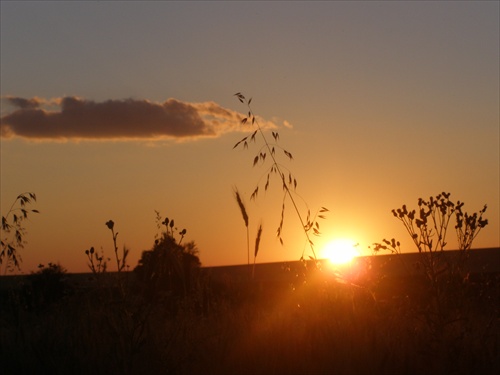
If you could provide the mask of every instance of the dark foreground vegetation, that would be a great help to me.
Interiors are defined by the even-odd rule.
[[[254,281],[250,279],[247,267],[226,272],[193,267],[189,273],[181,272],[190,282],[173,283],[175,270],[154,279],[146,279],[136,272],[96,273],[75,277],[66,274],[60,266],[52,264],[33,275],[15,279],[15,285],[2,290],[0,305],[0,361],[2,374],[442,374],[494,374],[500,366],[499,347],[499,308],[500,286],[498,273],[471,273],[459,280],[443,279],[442,292],[438,297],[433,286],[416,271],[411,275],[385,275],[379,263],[359,272],[334,273],[325,266],[298,262],[273,269],[274,278],[265,278],[257,267]],[[492,259],[497,259],[498,249]]]

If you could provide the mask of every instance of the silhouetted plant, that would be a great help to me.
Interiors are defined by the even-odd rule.
[[[247,116],[241,120],[241,124],[244,125],[249,123],[257,129],[252,134],[243,138],[234,145],[233,149],[241,145],[247,149],[250,142],[255,142],[258,133],[263,143],[256,156],[253,159],[253,166],[265,163],[268,156],[271,161],[271,165],[267,171],[266,181],[264,185],[264,190],[267,191],[270,185],[270,181],[271,175],[277,175],[282,187],[284,194],[282,202],[281,217],[279,225],[277,229],[277,236],[281,244],[283,244],[282,234],[283,230],[285,211],[285,202],[288,197],[300,222],[301,226],[306,238],[306,242],[310,248],[312,253],[311,259],[317,260],[314,244],[312,240],[311,233],[316,236],[320,235],[320,227],[317,218],[325,219],[323,213],[327,212],[328,208],[322,207],[319,210],[319,214],[312,216],[309,208],[305,218],[300,211],[295,198],[297,196],[296,191],[298,183],[296,178],[292,175],[291,171],[278,161],[277,151],[283,154],[289,161],[293,161],[293,155],[278,144],[280,136],[278,132],[271,131],[274,142],[269,142],[260,124],[251,107],[252,98],[248,99],[238,91],[235,95],[239,101],[247,106],[248,112]],[[257,185],[251,195],[250,199],[256,199],[259,191],[259,185]],[[302,253],[301,260],[304,259],[305,248]]]
[[[250,252],[249,231],[249,218],[245,205],[241,196],[241,195],[236,187],[232,190],[234,190],[234,195],[239,208],[243,219],[245,224],[247,237],[247,262],[249,268],[250,266]],[[258,252],[255,252],[254,259],[254,264],[255,266],[255,261],[257,253]]]
[[[459,201],[455,203],[449,199],[450,193],[444,192],[428,199],[418,198],[418,210],[409,210],[405,204],[401,208],[392,210],[393,215],[401,221],[412,240],[420,255],[419,266],[423,272],[431,293],[425,301],[426,307],[426,318],[435,335],[439,333],[449,324],[457,320],[457,316],[452,314],[459,304],[464,302],[465,287],[469,279],[469,272],[466,265],[472,246],[473,241],[479,233],[488,223],[488,219],[483,219],[483,215],[486,210],[486,205],[477,213],[469,214],[463,211],[464,203]],[[455,228],[458,244],[458,257],[447,256],[445,251],[449,226],[453,218],[455,219]],[[374,253],[385,250],[395,254],[401,254],[401,245],[399,241],[393,238],[389,240],[385,239],[380,243],[373,244]]]
[[[47,267],[41,264],[39,265],[39,269],[36,273],[32,273],[29,277],[30,283],[30,287],[28,293],[30,294],[29,303],[31,307],[37,309],[45,307],[62,299],[69,291],[69,286],[65,277],[66,269],[59,264],[49,263]]]
[[[255,272],[255,268],[256,258],[258,254],[259,250],[261,237],[263,228],[262,229],[262,224],[260,224],[257,232],[255,244],[254,253],[254,260],[252,272],[252,278],[254,278]]]
[[[30,213],[40,213],[35,209],[27,209],[28,205],[36,201],[36,197],[35,193],[27,192],[17,196],[7,213],[2,218],[2,224],[1,228],[2,232],[0,242],[1,246],[0,255],[0,271],[4,262],[5,268],[4,273],[16,269],[20,270],[20,266],[22,259],[19,253],[19,249],[23,248],[26,243],[25,239],[26,229],[23,222],[27,220]]]
[[[111,231],[113,240],[113,249],[117,266],[117,270],[119,277],[116,278],[122,297],[125,292],[124,287],[124,280],[122,276],[122,272],[125,268],[129,268],[126,262],[129,252],[129,250],[124,244],[121,257],[120,259],[117,241],[118,232],[115,233],[114,228],[114,223],[112,220],[108,220],[105,224],[107,228]],[[94,275],[101,274],[107,272],[107,262],[110,261],[110,258],[105,259],[104,253],[101,248],[101,255],[98,255],[93,246],[84,251],[88,259],[87,265]]]
[[[89,249],[85,250],[85,254],[87,255],[89,261],[88,264],[89,269],[91,270],[93,274],[99,274],[105,272],[106,272],[107,267],[107,263],[105,259],[103,253],[99,256],[95,250],[93,246]]]
[[[143,251],[138,264],[134,271],[140,281],[146,284],[149,287],[147,293],[154,294],[166,292],[178,296],[184,296],[191,291],[194,274],[201,264],[197,255],[198,250],[194,242],[180,244],[187,232],[186,228],[179,232],[180,238],[179,242],[175,241],[174,230],[177,230],[174,225],[174,220],[164,219],[163,221],[157,211],[157,222],[166,227],[166,230],[161,233],[160,237],[156,239],[152,250]],[[162,226],[158,225],[158,229]]]
[[[470,215],[462,210],[464,203],[459,201],[455,203],[449,199],[450,193],[443,192],[435,197],[430,196],[429,200],[418,199],[418,210],[409,210],[405,204],[401,208],[392,210],[393,215],[402,222],[418,251],[422,255],[421,260],[429,280],[434,283],[442,272],[461,272],[472,246],[473,241],[482,229],[489,223],[482,217],[487,208],[486,204],[478,213]],[[442,255],[447,243],[447,234],[450,221],[454,216],[456,223],[455,227],[460,255],[459,261],[451,264],[448,259],[443,259]],[[384,239],[382,243],[374,243],[374,252],[381,250],[388,250],[394,253],[400,253],[400,242],[395,239],[388,240]]]
[[[146,325],[154,306],[151,301],[145,301],[143,294],[136,295],[131,285],[130,274],[123,271],[128,268],[127,261],[129,250],[125,245],[120,255],[117,238],[119,233],[115,231],[115,222],[109,219],[105,224],[112,234],[113,246],[117,268],[117,274],[108,274],[104,277],[110,257],[105,259],[103,250],[99,256],[93,247],[85,251],[88,261],[88,266],[93,274],[97,275],[97,288],[91,291],[87,298],[98,301],[99,319],[101,326],[113,339],[118,345],[113,346],[112,352],[112,358],[120,373],[129,373],[135,358],[144,342]]]
[[[124,270],[127,267],[126,260],[129,253],[129,249],[124,246],[123,247],[122,254],[121,258],[119,257],[118,252],[117,240],[118,232],[114,233],[114,223],[111,219],[104,224],[111,230],[112,233],[114,249],[115,257],[117,265],[117,271],[120,272]]]

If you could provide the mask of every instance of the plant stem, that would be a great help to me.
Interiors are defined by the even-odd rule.
[[[285,179],[285,176],[280,167],[278,163],[267,139],[258,121],[255,117],[254,113],[250,105],[250,103],[246,102],[248,108],[252,116],[255,120],[256,126],[264,141],[266,147],[273,161],[273,163],[281,179],[286,194],[290,199],[301,224],[302,228],[312,252],[314,259],[317,260],[316,254],[312,240],[311,240],[304,221],[302,216],[299,210],[296,202]],[[303,258],[304,253],[303,251],[302,258]]]

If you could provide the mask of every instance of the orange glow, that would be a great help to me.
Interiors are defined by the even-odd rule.
[[[327,258],[330,263],[338,265],[350,263],[354,258],[360,255],[356,247],[357,245],[353,240],[345,239],[337,239],[330,242],[325,245],[322,251],[322,257]]]

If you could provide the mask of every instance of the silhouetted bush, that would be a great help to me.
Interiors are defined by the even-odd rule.
[[[134,270],[138,281],[142,283],[146,286],[149,293],[164,296],[169,295],[177,297],[182,297],[191,293],[195,286],[201,264],[197,255],[198,251],[194,242],[189,242],[183,245],[177,243],[173,237],[166,233],[164,233],[161,239],[157,240],[152,250],[144,251],[139,261],[138,265]]]
[[[60,264],[49,263],[47,267],[40,265],[40,270],[28,276],[28,283],[24,288],[27,307],[33,309],[41,309],[59,301],[71,292],[71,287],[69,286],[65,277],[66,271]]]

